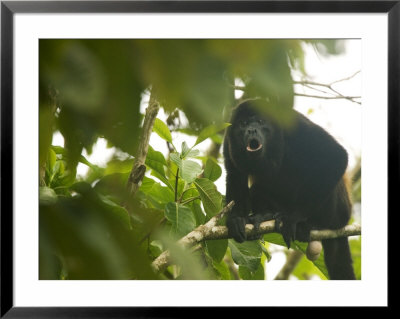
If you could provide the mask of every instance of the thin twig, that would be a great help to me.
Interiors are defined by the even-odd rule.
[[[333,81],[334,82],[327,83],[323,83],[306,80],[298,81],[293,81],[294,84],[300,84],[302,85],[307,84],[311,85],[320,86],[326,87],[331,89],[333,84],[334,84],[348,80],[349,80],[362,71],[359,70],[352,75],[348,77]]]
[[[325,83],[321,83],[307,80],[297,81],[293,81],[293,84],[303,85],[303,86],[321,93],[327,94],[331,94],[333,96],[326,96],[307,94],[295,92],[294,95],[299,96],[312,98],[327,99],[346,99],[350,101],[361,105],[361,102],[355,100],[361,98],[361,96],[346,96],[341,93],[332,87],[334,84],[348,80],[349,80],[359,73],[361,72],[359,70],[352,75],[348,77],[341,79],[337,80],[327,84]],[[246,91],[246,86],[240,86],[232,85],[233,89],[236,90]],[[327,92],[322,90],[313,86],[328,88],[332,92]]]
[[[345,99],[349,100],[353,102],[361,105],[361,102],[353,100],[361,98],[361,96],[321,96],[305,94],[295,92],[294,95],[298,96],[314,98],[325,99]]]
[[[309,84],[304,84],[302,85],[308,88],[316,91],[321,93],[328,94],[332,94],[332,93],[316,88]]]
[[[338,80],[331,82],[330,85],[332,85],[336,83],[344,81],[349,80],[355,76],[362,71],[360,70],[356,72],[352,75],[348,77]]]
[[[315,98],[326,99],[345,99],[349,100],[358,104],[362,104],[360,102],[353,100],[361,98],[360,96],[346,96],[340,93],[340,92],[333,88],[333,85],[340,82],[348,80],[352,78],[360,72],[361,71],[357,71],[357,72],[350,76],[339,80],[337,80],[327,84],[326,83],[322,83],[306,80],[299,81],[295,81],[292,83],[302,85],[308,88],[327,94],[331,94],[334,96],[320,96],[307,94],[295,93],[295,95],[300,96]],[[327,92],[319,89],[313,86],[322,87],[329,89],[332,92]]]

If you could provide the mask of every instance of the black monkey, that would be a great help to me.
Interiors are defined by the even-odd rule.
[[[236,201],[232,211],[228,216],[227,223],[229,235],[239,242],[246,241],[245,224],[251,223],[258,227],[262,221],[276,219],[277,230],[281,232],[288,247],[293,239],[308,242],[311,229],[337,229],[347,225],[351,212],[351,203],[344,176],[348,161],[347,152],[336,140],[323,129],[293,109],[294,123],[290,128],[282,127],[270,117],[258,111],[254,104],[267,108],[269,103],[259,100],[248,100],[240,104],[233,112],[231,126],[227,129],[224,144],[224,155],[227,174],[226,185],[226,201]],[[355,279],[348,240],[347,237],[323,240],[324,256],[330,279]],[[251,178],[253,182],[249,190],[248,182]]]

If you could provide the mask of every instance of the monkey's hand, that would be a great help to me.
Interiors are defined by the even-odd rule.
[[[282,235],[287,247],[290,248],[291,241],[296,240],[304,242],[308,242],[310,239],[310,232],[311,228],[308,223],[301,219],[297,218],[293,216],[288,216],[282,213],[276,213],[274,217],[275,217],[275,229],[282,234]]]
[[[245,230],[246,218],[244,217],[237,216],[228,218],[226,223],[228,230],[228,236],[234,238],[237,242],[241,243],[245,241],[246,239],[246,235]]]
[[[276,213],[274,217],[275,217],[275,228],[277,232],[281,233],[284,240],[288,249],[290,248],[291,241],[295,239],[294,238],[296,231],[296,223],[289,219],[288,217],[281,213]]]
[[[274,219],[276,214],[271,211],[266,211],[262,213],[260,213],[258,212],[254,214],[249,216],[247,220],[249,224],[253,224],[256,231],[259,229],[261,223],[265,221],[268,221]]]

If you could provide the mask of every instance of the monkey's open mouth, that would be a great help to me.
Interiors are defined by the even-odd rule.
[[[258,151],[262,148],[262,144],[256,139],[252,138],[254,139],[250,139],[246,148],[248,152],[254,152]]]

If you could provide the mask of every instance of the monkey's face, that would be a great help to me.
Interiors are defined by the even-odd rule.
[[[246,116],[241,116],[237,117],[234,123],[232,128],[234,132],[235,137],[235,141],[237,141],[238,145],[236,145],[240,150],[242,154],[245,153],[250,158],[256,158],[263,157],[268,150],[268,145],[270,141],[273,134],[273,127],[269,121],[265,118],[258,114],[252,113],[254,114],[242,114]]]
[[[229,154],[230,158],[237,168],[246,173],[259,174],[262,170],[263,174],[275,174],[279,169],[281,165],[284,153],[285,137],[285,133],[275,121],[267,115],[261,112],[254,106],[252,101],[244,102],[234,109],[231,121],[232,125],[228,127],[226,137]]]

